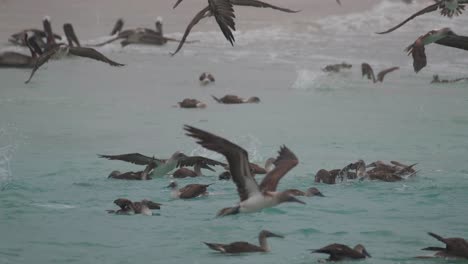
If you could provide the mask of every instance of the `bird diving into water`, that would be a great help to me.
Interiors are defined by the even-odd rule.
[[[280,148],[279,155],[275,161],[275,168],[266,174],[259,186],[252,175],[247,151],[235,144],[225,139],[210,133],[194,127],[186,125],[184,129],[188,132],[187,135],[198,140],[197,143],[208,149],[224,155],[229,163],[229,168],[240,198],[240,202],[237,206],[221,209],[216,216],[222,216],[241,213],[255,212],[267,208],[272,207],[285,202],[293,202],[306,204],[287,191],[281,192],[276,191],[279,182],[286,174],[290,170],[298,164],[298,160],[294,153],[289,150],[285,145]]]
[[[453,32],[450,28],[446,27],[438,30],[432,30],[425,34],[417,38],[415,42],[407,47],[405,50],[408,54],[413,56],[413,67],[415,72],[417,73],[427,65],[427,60],[425,52],[425,46],[434,43],[441,45],[455,48],[459,49],[468,50],[468,36],[460,36]]]

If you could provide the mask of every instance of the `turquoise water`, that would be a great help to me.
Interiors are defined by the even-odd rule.
[[[71,59],[51,62],[39,72],[28,86],[23,84],[29,71],[1,69],[0,107],[0,263],[241,263],[314,263],[327,256],[311,254],[307,250],[333,243],[364,244],[373,257],[361,263],[427,263],[454,262],[443,260],[416,260],[411,257],[429,254],[420,248],[440,245],[425,232],[468,238],[468,155],[468,82],[440,86],[429,84],[433,73],[444,78],[465,77],[468,58],[464,52],[436,46],[427,47],[429,65],[417,75],[412,72],[411,60],[402,50],[418,36],[443,22],[460,34],[465,34],[466,16],[451,20],[429,15],[388,36],[376,36],[372,32],[393,25],[409,11],[392,16],[388,13],[407,10],[395,3],[383,2],[369,11],[325,18],[295,21],[286,24],[260,25],[258,29],[238,30],[236,47],[228,47],[218,32],[194,32],[193,38],[202,40],[199,44],[187,45],[182,53],[172,58],[167,54],[176,47],[130,47],[123,50],[114,44],[100,49],[108,56],[128,66],[116,69],[85,60]],[[191,183],[213,183],[208,197],[185,201],[171,199],[167,185],[171,178],[161,178],[143,182],[107,180],[107,175],[113,170],[140,170],[139,166],[122,162],[99,159],[96,154],[113,154],[137,152],[162,158],[169,157],[175,150],[221,159],[220,155],[202,149],[181,129],[185,123],[222,135],[247,149],[252,160],[259,163],[276,154],[283,143],[298,156],[300,163],[280,183],[279,189],[317,187],[325,194],[324,198],[302,198],[307,205],[285,204],[256,213],[220,218],[214,217],[218,210],[238,202],[234,183],[216,181],[220,170],[200,178],[179,180],[180,185]],[[420,173],[413,179],[395,183],[371,182],[352,182],[334,185],[314,184],[313,177],[317,170],[340,168],[360,158],[369,163],[376,160],[398,160],[408,164],[416,163]],[[224,256],[208,249],[201,241],[227,243],[237,241],[257,242],[257,235],[262,228],[286,236],[269,240],[272,251],[267,254]],[[135,200],[146,198],[164,204],[153,217],[108,215],[104,210],[115,208],[112,201],[120,196]],[[377,70],[396,65],[402,69],[387,76],[384,83],[375,85],[360,77],[360,64],[366,60]],[[221,96],[233,92],[241,97],[260,96],[261,104],[233,106],[216,104],[209,95]],[[172,106],[185,97],[196,97],[209,105],[205,110],[184,110]],[[326,74],[319,70],[327,64],[344,61],[354,64],[352,70],[338,74]],[[204,71],[212,72],[216,79],[216,85],[204,87],[198,85],[198,75]],[[416,11],[422,4],[411,7]]]

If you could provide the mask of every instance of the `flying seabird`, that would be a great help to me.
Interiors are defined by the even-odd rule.
[[[203,72],[199,77],[200,84],[204,86],[215,82],[215,79],[211,73],[209,73]]]
[[[365,75],[368,79],[373,81],[373,83],[382,82],[383,82],[385,75],[389,73],[399,69],[399,67],[393,67],[380,71],[377,75],[377,80],[375,77],[372,67],[367,63],[362,63],[361,68],[363,78]]]
[[[377,32],[377,34],[384,34],[389,33],[397,29],[418,16],[428,13],[433,12],[440,9],[441,15],[450,17],[450,19],[454,15],[458,16],[463,12],[465,8],[465,4],[467,4],[468,0],[436,0],[434,4],[430,5],[415,13],[409,17],[399,24],[385,31],[381,32]]]
[[[138,153],[133,153],[117,155],[98,155],[99,157],[104,158],[111,160],[119,160],[128,162],[133,163],[139,165],[146,165],[154,161],[156,164],[156,168],[152,174],[156,177],[163,176],[171,172],[177,167],[198,166],[205,169],[209,166],[225,166],[225,163],[219,162],[214,160],[199,156],[188,156],[182,153],[177,151],[168,159],[157,159],[153,157],[149,157]]]
[[[252,103],[259,103],[260,101],[259,97],[256,97],[256,96],[248,98],[247,100],[239,97],[235,95],[225,95],[224,97],[220,98],[218,98],[212,95],[212,98],[219,103],[226,104],[233,104]]]
[[[427,60],[424,46],[429,44],[434,43],[445,46],[466,50],[468,50],[468,36],[460,36],[454,33],[450,28],[446,27],[438,30],[432,30],[416,39],[414,43],[408,46],[405,50],[409,55],[411,54],[413,58],[413,67],[415,72],[417,73],[423,68],[427,65]]]
[[[468,259],[468,241],[462,238],[444,238],[434,233],[429,232],[428,234],[441,242],[445,244],[445,248],[439,247],[431,247],[423,248],[422,250],[436,251],[435,257],[454,258],[463,258]]]
[[[178,53],[182,47],[192,28],[201,20],[207,17],[214,16],[222,32],[225,37],[232,45],[235,40],[232,31],[235,31],[235,26],[234,17],[235,19],[234,10],[232,4],[229,0],[208,0],[208,5],[199,12],[194,17],[187,27],[181,40],[175,52],[171,53],[172,57],[173,56]],[[175,7],[183,0],[178,0],[174,7]]]
[[[0,68],[33,68],[35,64],[37,59],[42,53],[42,51],[38,44],[37,44],[35,36],[29,36],[30,33],[25,33],[23,36],[25,42],[31,54],[31,56],[26,55],[21,53],[13,52],[6,52],[0,53]]]
[[[202,19],[210,16],[214,16],[219,26],[225,37],[232,45],[235,40],[232,31],[235,31],[234,12],[233,5],[254,7],[261,8],[270,8],[281,11],[291,13],[295,13],[300,12],[293,10],[276,6],[263,2],[256,0],[208,0],[208,6],[203,9],[195,16],[187,27],[185,31],[182,39],[178,47],[175,52],[171,53],[172,56],[179,52],[183,45],[192,28]],[[176,8],[183,0],[178,0],[175,4],[173,8]]]
[[[179,102],[178,103],[179,107],[182,108],[206,108],[206,104],[196,99],[186,98]]]
[[[175,199],[177,198],[184,199],[189,199],[198,197],[208,195],[207,189],[211,184],[189,184],[179,189],[178,186],[177,182],[173,181],[171,181],[171,182],[167,187],[172,189],[171,193],[171,197]]]
[[[298,164],[298,160],[294,153],[289,150],[285,145],[280,148],[279,155],[275,162],[275,168],[265,176],[260,185],[258,185],[253,176],[250,169],[247,151],[235,144],[223,138],[197,128],[191,126],[185,125],[184,129],[188,132],[187,135],[197,139],[199,144],[208,149],[224,155],[228,161],[233,181],[235,182],[240,199],[240,203],[236,207],[225,208],[219,211],[217,215],[223,216],[232,214],[254,212],[259,211],[265,208],[272,207],[284,202],[294,202],[306,204],[287,192],[280,192],[276,191],[277,186],[282,177],[290,170]]]
[[[251,244],[247,242],[235,242],[228,244],[224,244],[212,243],[202,242],[210,248],[216,251],[223,253],[237,253],[260,252],[269,252],[270,250],[267,241],[267,237],[276,237],[283,238],[283,236],[275,234],[271,232],[266,230],[262,230],[259,234],[258,238],[259,240],[259,246]]]
[[[296,189],[289,189],[284,192],[288,192],[291,194],[295,196],[304,196],[308,197],[317,196],[324,197],[324,196],[317,188],[313,187],[309,188],[304,192],[300,190]]]
[[[345,62],[344,62],[337,64],[333,64],[325,66],[325,68],[322,68],[322,71],[327,72],[332,72],[336,73],[341,71],[343,69],[348,69],[352,68],[352,65]]]
[[[28,79],[25,83],[29,83],[35,73],[38,69],[52,58],[61,58],[67,55],[71,55],[88,58],[104,62],[112,66],[124,66],[124,65],[111,60],[99,52],[92,48],[85,47],[81,47],[71,24],[64,24],[64,30],[69,44],[67,45],[63,43],[57,44],[51,49],[42,54],[37,60],[35,65]]]
[[[112,171],[108,178],[118,179],[129,180],[150,180],[152,179],[150,175],[151,175],[157,163],[153,161],[153,162],[148,163],[146,167],[143,171],[133,172],[128,172],[122,173],[119,171]]]
[[[353,249],[346,245],[340,244],[331,244],[320,249],[312,250],[311,249],[312,253],[320,253],[329,254],[328,260],[331,261],[352,260],[355,259],[363,259],[367,257],[371,257],[371,256],[364,247],[364,246],[360,244],[356,245]]]
[[[439,75],[433,75],[433,81],[432,79],[431,83],[453,83],[463,81],[468,81],[468,77],[463,78],[449,79],[451,80],[445,79],[441,79],[440,80]]]
[[[150,210],[160,209],[161,204],[150,201],[145,199],[140,201],[141,202],[133,202],[125,198],[120,198],[115,200],[114,199],[114,203],[120,207],[122,209],[116,210],[107,210],[108,213],[121,214],[129,215],[131,214],[135,214],[152,215],[152,211]]]

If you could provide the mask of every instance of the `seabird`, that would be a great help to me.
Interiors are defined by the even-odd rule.
[[[156,166],[156,162],[150,162],[143,171],[122,173],[119,171],[112,171],[108,178],[118,179],[129,180],[150,180],[152,179],[150,175],[151,175],[153,171]]]
[[[177,198],[182,199],[189,199],[198,197],[208,195],[207,189],[211,184],[189,184],[179,189],[177,188],[178,186],[177,182],[173,181],[171,181],[171,183],[167,187],[172,189],[171,193],[171,197],[175,199]]]
[[[177,151],[168,159],[157,159],[153,157],[149,157],[138,153],[133,153],[117,155],[98,155],[99,157],[104,158],[111,160],[119,160],[128,162],[133,163],[139,165],[147,165],[154,161],[156,164],[156,168],[152,174],[156,177],[163,176],[171,172],[177,167],[195,166],[197,165],[201,168],[205,168],[208,166],[225,166],[225,163],[219,162],[214,160],[199,156],[188,156],[182,153]]]
[[[434,43],[445,46],[466,50],[468,50],[468,36],[460,36],[454,33],[450,28],[446,27],[438,30],[432,30],[416,39],[414,43],[408,46],[405,50],[409,55],[411,54],[413,58],[413,67],[415,72],[417,73],[423,68],[427,65],[427,60],[424,46],[429,44]]]
[[[468,259],[468,241],[462,238],[444,238],[434,233],[429,232],[428,234],[441,242],[445,244],[445,248],[439,247],[431,247],[423,248],[422,250],[436,251],[435,257],[454,258],[463,258]]]
[[[33,36],[29,37],[29,33],[27,33],[22,36],[25,38],[24,42],[27,43],[27,46],[31,54],[31,56],[26,55],[21,53],[13,52],[6,52],[0,53],[0,68],[33,68],[35,64],[37,59],[42,53],[42,51],[38,44],[37,45],[36,38]]]
[[[111,31],[110,35],[112,36],[118,34],[122,31],[124,23],[124,20],[121,18],[119,18],[114,25],[113,29]]]
[[[335,184],[336,182],[336,178],[338,174],[339,173],[333,173],[332,175],[331,171],[326,170],[324,169],[320,169],[316,174],[314,178],[314,181],[318,183],[323,182],[321,183],[330,184]]]
[[[196,99],[186,98],[179,102],[178,103],[179,107],[182,108],[206,108],[207,105],[204,103]]]
[[[215,82],[215,79],[211,73],[209,73],[203,72],[199,77],[200,84],[204,86]]]
[[[336,244],[331,244],[320,249],[312,250],[311,249],[312,253],[320,253],[329,254],[328,260],[331,261],[352,260],[359,259],[363,259],[367,257],[372,257],[367,251],[364,246],[360,244],[356,245],[353,249],[346,245],[340,244]]]
[[[225,95],[224,97],[220,98],[218,98],[212,95],[212,98],[219,103],[226,104],[233,104],[252,103],[259,103],[260,101],[259,97],[256,97],[256,96],[248,98],[247,100],[239,97],[235,95]]]
[[[393,182],[400,181],[405,179],[403,176],[409,177],[414,175],[418,172],[413,170],[413,168],[416,164],[413,164],[409,166],[404,167],[392,166],[384,163],[380,161],[374,162],[366,166],[365,162],[362,160],[360,160],[355,163],[357,177],[361,180],[367,179],[374,180],[378,180],[386,182]],[[374,169],[367,171],[366,170],[367,167],[375,167]]]
[[[35,73],[38,69],[52,58],[61,58],[67,55],[71,55],[88,58],[104,62],[112,66],[124,66],[124,65],[111,60],[105,56],[101,53],[92,48],[85,47],[81,47],[71,24],[64,24],[64,30],[69,44],[68,45],[61,43],[50,49],[44,53],[38,58],[34,67],[28,79],[25,83],[29,83]]]
[[[276,6],[263,2],[256,0],[208,0],[208,6],[201,10],[192,20],[185,30],[184,35],[178,47],[175,52],[171,53],[172,56],[179,52],[183,45],[192,28],[202,19],[210,16],[214,16],[223,33],[225,37],[232,45],[235,40],[232,31],[235,31],[234,12],[233,5],[254,7],[261,8],[270,8],[281,11],[291,13],[295,13],[300,12],[293,10]],[[176,8],[183,0],[178,0],[175,4],[173,8]]]
[[[232,177],[230,171],[225,171],[221,173],[218,177],[219,180],[230,180]]]
[[[160,209],[161,204],[153,202],[149,200],[144,199],[139,202],[133,202],[125,198],[120,198],[115,200],[114,199],[114,203],[120,207],[122,209],[116,210],[107,210],[108,213],[121,214],[129,215],[131,214],[135,214],[152,215],[152,211],[150,210]]]
[[[232,45],[235,40],[232,31],[235,31],[235,26],[234,17],[235,19],[234,10],[232,4],[229,0],[208,0],[208,6],[207,6],[197,13],[187,27],[181,40],[175,52],[171,53],[172,57],[173,56],[178,53],[182,47],[192,28],[202,19],[207,17],[214,16],[222,32],[225,37]],[[174,7],[175,7],[183,0],[178,0]]]
[[[341,71],[343,69],[348,69],[352,68],[352,65],[345,62],[341,62],[343,63],[327,65],[326,67],[322,69],[322,71],[327,72],[332,72],[336,73]]]
[[[449,79],[451,80],[445,79],[441,79],[440,80],[439,75],[433,75],[433,81],[432,79],[431,83],[453,83],[461,81],[468,81],[468,79],[467,77],[463,78]]]
[[[313,187],[309,188],[304,192],[300,190],[296,189],[289,189],[284,192],[288,192],[291,194],[295,196],[304,196],[308,197],[317,196],[324,197],[324,196],[317,188]]]
[[[173,172],[172,177],[175,178],[198,177],[203,175],[201,171],[202,168],[205,169],[209,170],[214,172],[215,170],[205,163],[196,163],[194,166],[194,170],[191,170],[185,167],[180,168]]]
[[[271,232],[266,230],[262,230],[259,234],[258,238],[259,242],[259,246],[251,244],[247,242],[235,242],[228,244],[224,244],[212,243],[202,242],[210,248],[216,251],[223,253],[238,253],[261,252],[269,252],[270,248],[267,242],[267,237],[275,237],[284,238],[283,236],[275,234]]]
[[[399,67],[393,67],[385,69],[381,71],[377,74],[377,80],[375,77],[372,67],[367,63],[362,63],[361,68],[363,77],[366,76],[367,78],[368,79],[373,81],[373,83],[382,82],[383,82],[385,75],[389,73],[399,69]]]
[[[275,168],[265,176],[260,185],[257,184],[251,172],[249,164],[248,153],[241,147],[223,138],[197,128],[191,126],[185,125],[184,129],[188,132],[187,135],[197,139],[199,144],[208,149],[224,155],[228,161],[233,181],[235,182],[240,199],[240,203],[236,207],[225,208],[219,211],[217,215],[222,216],[233,214],[242,213],[254,212],[286,202],[294,202],[306,204],[287,192],[280,192],[276,191],[277,186],[282,177],[290,170],[298,164],[298,160],[294,153],[289,150],[285,145],[280,148],[279,155],[275,162]]]
[[[409,17],[399,24],[385,31],[381,32],[377,32],[377,34],[384,34],[389,33],[397,29],[418,16],[428,13],[433,12],[440,9],[441,15],[450,17],[450,19],[454,15],[458,16],[463,12],[465,8],[465,4],[467,4],[468,0],[436,0],[434,4],[430,5],[415,13]]]

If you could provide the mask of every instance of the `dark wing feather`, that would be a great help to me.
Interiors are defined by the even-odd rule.
[[[114,199],[114,203],[120,207],[121,209],[125,209],[129,207],[132,203],[133,202],[125,198],[120,198],[115,200]]]
[[[274,163],[276,167],[272,171],[268,172],[262,181],[260,185],[260,191],[276,191],[277,186],[282,177],[286,175],[288,171],[295,167],[298,163],[298,160],[294,153],[287,148],[286,146],[282,146],[279,151],[279,155]]]
[[[377,34],[386,34],[391,32],[397,29],[416,17],[427,13],[436,11],[438,8],[440,4],[439,3],[435,3],[415,13],[409,17],[399,24],[385,31],[381,32],[377,32]]]
[[[44,53],[40,56],[37,59],[33,69],[29,77],[25,82],[25,83],[29,83],[32,78],[37,70],[43,65],[51,59],[57,52],[61,47],[59,46],[57,46],[53,48]]]
[[[301,11],[297,11],[285,8],[280,7],[266,3],[261,1],[255,0],[230,0],[230,1],[233,5],[244,6],[249,6],[261,8],[270,8],[281,11],[289,13],[296,13]]]
[[[235,18],[233,6],[230,0],[209,0],[209,5],[211,12],[218,24],[225,37],[232,45],[235,40],[232,31],[235,31],[235,25],[234,18]]]
[[[379,72],[377,76],[377,80],[381,82],[383,82],[384,78],[386,74],[394,71],[399,69],[399,67],[393,67],[386,69]]]
[[[248,154],[244,149],[233,143],[223,138],[197,128],[191,126],[185,125],[184,129],[188,132],[187,135],[198,139],[197,143],[208,149],[224,155],[228,162],[233,181],[235,182],[241,201],[248,199],[250,195],[259,192],[258,186],[251,173],[248,158]]]
[[[174,4],[173,9],[174,9],[184,0],[179,0]]]
[[[226,164],[221,162],[200,156],[191,156],[183,159],[179,160],[178,167],[187,167],[194,166],[197,164],[199,164],[201,166],[207,166],[205,165],[214,166],[218,165],[221,166],[226,166]]]
[[[112,155],[98,155],[99,157],[104,158],[111,160],[119,160],[128,162],[133,163],[139,165],[147,165],[154,161],[158,164],[164,163],[163,162],[163,160],[155,159],[156,158],[146,156],[139,153],[128,153],[130,154]]]
[[[366,76],[368,80],[373,80],[374,83],[376,81],[374,73],[372,67],[367,63],[362,63],[361,67],[362,75],[362,76]]]
[[[205,193],[209,185],[195,184],[190,184],[186,186],[179,190],[181,199],[185,199],[194,198],[199,196]]]
[[[112,66],[124,66],[124,64],[121,64],[111,60],[105,56],[101,53],[92,48],[82,47],[70,47],[69,49],[69,53],[76,56],[85,57],[103,62],[104,62]]]
[[[192,20],[187,27],[181,40],[175,52],[171,53],[171,56],[173,56],[178,53],[184,44],[186,40],[186,39],[190,33],[191,29],[202,19],[206,17],[206,13],[211,9],[209,8],[211,7],[207,6],[198,13],[195,16]]]
[[[456,48],[466,50],[468,50],[468,37],[465,36],[449,35],[444,38],[437,41],[434,43],[441,45]]]
[[[312,251],[316,253],[320,253],[329,254],[330,256],[330,260],[340,260],[344,258],[353,258],[357,259],[360,258],[364,258],[364,255],[345,245],[341,244],[332,244],[319,249]]]
[[[417,73],[427,65],[427,58],[425,53],[425,49],[424,45],[417,43],[415,43],[410,51],[411,56],[412,54],[413,60],[413,67],[415,72]]]

